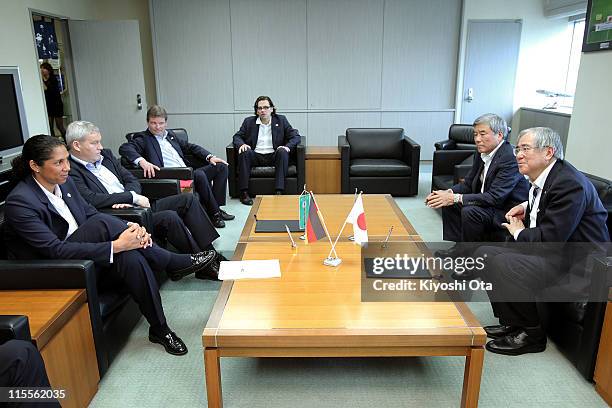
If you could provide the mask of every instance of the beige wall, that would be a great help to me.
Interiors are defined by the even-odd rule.
[[[156,101],[148,4],[148,0],[0,0],[0,65],[18,66],[20,70],[27,118],[30,134],[47,133],[48,128],[33,36],[29,8],[47,14],[76,19],[138,19],[140,27],[147,101],[150,105]],[[515,94],[515,109],[530,102],[535,90],[539,88],[557,88],[564,74],[559,68],[562,62],[559,55],[566,52],[557,45],[564,39],[566,23],[565,19],[551,20],[543,17],[541,1],[529,0],[465,0],[463,23],[470,19],[501,18],[523,18],[523,27]],[[612,92],[612,83],[607,81],[612,63],[612,51],[583,54],[577,85],[574,111],[571,122],[566,157],[582,170],[612,179],[612,166],[608,158],[612,133],[605,120],[609,115],[609,96]],[[457,90],[462,88],[461,81],[463,74],[460,68]],[[465,33],[462,34],[461,47],[465,48]]]
[[[523,20],[522,32],[514,98],[514,126],[518,129],[518,108],[542,101],[535,93],[536,89],[562,90],[564,86],[568,52],[566,48],[568,44],[567,18],[549,19],[543,16],[542,2],[531,0],[464,0],[464,28],[468,19],[512,19],[519,18]],[[612,51],[582,54],[566,151],[566,158],[579,169],[612,180],[612,164],[609,158],[611,151],[612,131],[606,121],[610,114],[610,95],[612,95],[612,83],[609,79],[612,66]],[[459,73],[458,90],[462,90],[463,72]],[[462,53],[465,46],[465,31],[462,36],[461,45]],[[461,92],[459,91],[457,103],[459,109]]]
[[[145,83],[148,103],[153,103],[155,99],[155,87],[149,17],[147,0],[107,0],[103,1],[93,0],[0,0],[0,59],[0,66],[18,66],[20,70],[22,87],[27,120],[30,134],[45,133],[49,132],[44,103],[44,97],[38,67],[36,51],[33,36],[31,18],[29,8],[43,14],[74,19],[135,19],[139,20],[143,53],[143,61],[145,72]]]
[[[147,102],[149,106],[155,104],[157,99],[156,93],[151,28],[149,14],[149,4],[148,0],[109,0],[99,1],[93,0],[96,4],[96,13],[95,18],[102,20],[139,20],[140,40],[141,44],[146,96]]]
[[[612,50],[592,53],[583,53],[579,71],[573,112],[569,132],[566,157],[574,166],[583,171],[612,180],[612,161],[611,156],[612,129],[608,121],[612,110],[610,99],[612,92],[612,82],[609,75],[612,71]]]
[[[535,93],[536,89],[563,89],[565,84],[567,60],[569,53],[570,42],[568,37],[570,33],[567,29],[568,19],[550,19],[545,17],[543,11],[543,3],[539,0],[464,0],[463,29],[461,41],[461,60],[458,78],[457,105],[458,112],[456,118],[460,118],[460,111],[463,82],[463,58],[467,34],[466,30],[468,19],[522,19],[522,27],[520,47],[513,102],[515,115],[521,106],[527,106],[541,102],[541,97]],[[500,90],[500,92],[507,92],[512,90]]]

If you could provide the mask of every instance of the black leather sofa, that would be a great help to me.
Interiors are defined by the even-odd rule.
[[[305,162],[306,136],[302,135],[300,143],[296,147],[290,151],[288,172],[285,182],[285,194],[292,195],[300,194],[307,180],[305,178],[306,169]],[[249,195],[254,196],[261,194],[275,194],[275,166],[252,166],[249,182]],[[240,195],[240,191],[238,183],[238,151],[231,142],[226,147],[226,151],[228,166],[228,177],[229,193],[230,197],[235,198]]]
[[[29,326],[29,321],[27,316],[17,315],[0,315],[0,344],[2,344],[9,340],[13,339],[18,340],[31,341],[31,334]]]
[[[10,259],[3,242],[0,246],[0,289],[12,290],[27,289],[65,289],[86,288],[89,311],[100,376],[102,378],[113,360],[125,343],[131,332],[142,316],[138,307],[126,291],[116,287],[102,289],[98,287],[96,272],[93,262],[89,260],[37,260],[27,261]],[[191,167],[184,169],[165,169],[157,176],[166,178],[140,180],[144,194],[152,200],[180,193],[179,181],[172,176],[192,175]],[[148,231],[153,231],[152,214],[150,209],[140,208],[128,208],[126,209],[104,209],[103,211],[128,221],[136,222],[146,227]],[[16,183],[9,170],[1,175],[4,183],[0,183],[0,241],[5,236],[4,227],[4,200]],[[167,279],[167,275],[159,273],[156,277],[159,284]]]
[[[592,380],[594,371],[601,332],[606,306],[606,302],[588,302],[563,302],[547,303],[541,302],[537,303],[538,310],[547,334],[575,366],[585,379]],[[608,288],[612,286],[612,257],[602,257],[595,260],[591,285],[593,291],[602,291],[604,299],[608,292]],[[612,232],[612,182],[603,178],[584,173],[594,185],[602,202],[608,211],[607,227]]]
[[[9,290],[32,289],[70,289],[85,288],[87,293],[88,306],[92,327],[100,378],[104,376],[110,364],[123,346],[132,330],[141,318],[141,313],[137,305],[125,290],[115,287],[101,289],[98,285],[94,262],[87,260],[11,260],[3,243],[0,247],[0,289]],[[146,225],[151,216],[150,209],[128,209],[124,210],[111,210],[115,215]],[[4,203],[0,207],[0,237],[5,237]],[[160,284],[168,277],[164,274],[155,276]]]
[[[466,124],[452,124],[449,129],[448,139],[434,143],[435,150],[433,155],[432,172],[432,185],[431,190],[445,190],[460,182],[468,174],[473,162],[473,157],[476,152],[476,147],[474,141],[473,126]]]
[[[413,196],[418,194],[418,187],[420,156],[420,145],[415,142],[404,134],[404,129],[398,128],[348,128],[345,134],[338,137],[338,145],[341,150],[341,194],[350,194],[357,190],[372,194],[390,194],[394,196]]]

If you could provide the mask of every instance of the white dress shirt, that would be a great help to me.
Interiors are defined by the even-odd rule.
[[[98,161],[92,163],[86,162],[71,154],[72,159],[81,164],[97,178],[109,194],[126,192],[124,187],[114,173],[101,164],[104,159],[103,155]],[[137,198],[137,194],[131,190],[130,192],[133,198],[131,203],[136,204]]]
[[[180,155],[177,151],[167,139],[168,133],[166,129],[163,135],[154,135],[160,146],[162,157],[164,167],[186,167],[185,163]],[[133,163],[137,166],[140,161],[144,159],[143,157],[138,157]]]
[[[59,185],[55,185],[53,194],[51,193],[45,188],[34,178],[35,182],[37,183],[61,217],[65,219],[69,226],[69,228],[66,237],[62,240],[65,240],[77,230],[79,226],[76,220],[72,214],[69,208],[62,198],[62,192]],[[113,244],[111,241],[109,263],[113,263]]]
[[[61,217],[67,222],[69,226],[67,234],[63,239],[67,239],[72,233],[78,229],[78,224],[62,197],[62,192],[59,185],[55,185],[54,191],[55,192],[51,193],[45,188],[34,178],[35,181],[42,190]]]
[[[539,210],[539,205],[544,185],[549,174],[557,159],[553,158],[551,162],[533,182],[529,191],[528,201],[522,203],[525,213],[527,208],[528,203],[533,202],[532,208],[530,210],[530,228],[535,228],[537,225],[537,217]],[[517,240],[518,236],[525,228],[517,230],[514,235],[515,240]],[[534,186],[538,186],[538,192],[534,200]]]
[[[155,135],[156,140],[159,142],[164,163],[164,167],[186,167],[185,163],[180,155],[167,138],[168,132],[164,130],[164,135]]]
[[[481,159],[483,160],[484,164],[484,168],[482,172],[481,173],[481,179],[480,177],[481,185],[481,193],[484,193],[485,182],[487,173],[494,156],[504,142],[504,141],[500,142],[495,149],[489,153],[481,153]]]
[[[255,152],[262,154],[269,154],[274,152],[271,127],[272,123],[272,118],[267,125],[262,123],[260,118],[258,117],[255,123],[259,125],[258,140],[255,148]]]

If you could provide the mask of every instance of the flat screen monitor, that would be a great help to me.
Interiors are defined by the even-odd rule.
[[[612,50],[612,0],[589,0],[588,2],[582,51],[584,52],[608,50]]]
[[[0,157],[10,156],[20,152],[25,140],[29,137],[20,81],[19,69],[16,67],[6,67],[0,66],[0,118],[1,122],[0,131]]]

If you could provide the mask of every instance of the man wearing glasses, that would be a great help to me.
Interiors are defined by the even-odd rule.
[[[537,292],[553,284],[565,284],[570,274],[585,275],[587,271],[586,260],[590,252],[605,250],[604,242],[609,242],[609,233],[606,226],[607,213],[592,183],[579,171],[563,159],[563,148],[559,135],[550,128],[538,127],[524,130],[519,135],[516,152],[519,171],[530,179],[531,185],[528,199],[508,211],[505,217],[507,222],[502,224],[514,238],[517,243],[525,243],[520,248],[508,247],[503,248],[485,247],[478,249],[477,255],[486,257],[487,268],[483,271],[483,280],[490,282],[493,289],[490,294],[494,315],[499,318],[500,325],[484,327],[488,337],[493,339],[485,346],[489,351],[500,354],[511,355],[540,352],[546,348],[546,335],[541,325],[535,301]],[[550,243],[558,243],[552,249]]]
[[[159,171],[161,167],[194,167],[193,189],[200,196],[200,202],[207,212],[215,228],[225,228],[225,221],[235,219],[234,215],[229,214],[219,207],[226,204],[226,198],[228,171],[227,162],[200,146],[179,139],[171,130],[167,130],[167,111],[159,105],[153,105],[147,111],[147,130],[136,134],[131,141],[123,144],[119,149],[120,154],[129,161],[142,168],[144,172],[144,177],[150,178],[155,176],[155,170]],[[187,157],[192,156],[207,164],[199,168],[197,163],[192,163]]]
[[[297,129],[292,128],[285,116],[276,114],[276,109],[269,96],[259,96],[254,103],[255,116],[245,118],[240,128],[233,137],[233,144],[238,150],[238,161],[240,200],[244,205],[252,205],[253,202],[248,193],[249,179],[252,166],[275,166],[275,184],[276,194],[282,194],[285,188],[285,178],[288,172],[289,152],[299,144],[300,136]]]
[[[427,196],[426,203],[430,208],[442,208],[443,224],[443,240],[462,243],[478,242],[497,239],[490,234],[496,231],[504,232],[501,224],[507,211],[515,205],[527,199],[528,183],[519,172],[512,147],[507,140],[508,128],[504,119],[497,115],[489,113],[478,117],[474,122],[474,139],[478,154],[474,156],[474,160],[471,170],[462,182],[455,185],[450,189],[434,191]],[[469,247],[464,244],[455,246],[448,250],[437,251],[436,255],[443,257],[467,256]],[[452,273],[455,279],[470,279],[474,277],[465,274]]]

